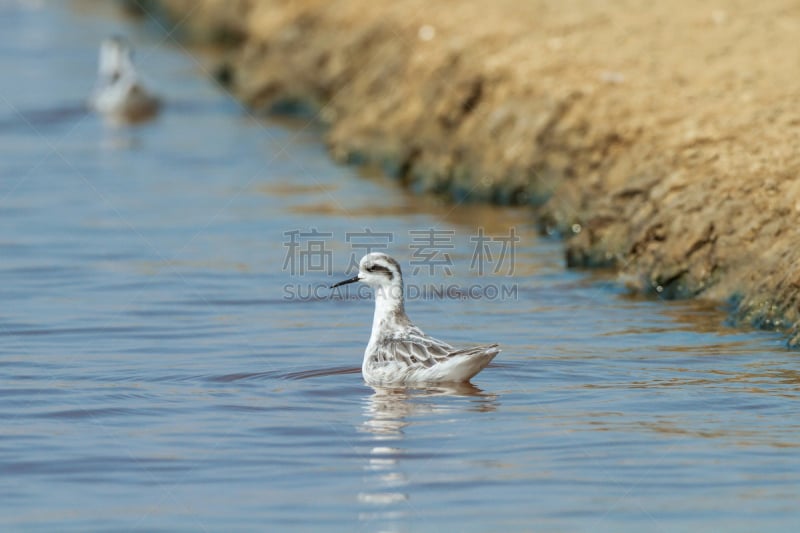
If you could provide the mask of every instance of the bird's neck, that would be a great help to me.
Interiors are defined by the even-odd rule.
[[[372,340],[377,340],[377,335],[381,332],[385,332],[390,331],[397,326],[404,326],[409,322],[404,310],[403,291],[402,285],[395,284],[388,287],[382,287],[375,290],[375,308],[372,332]]]

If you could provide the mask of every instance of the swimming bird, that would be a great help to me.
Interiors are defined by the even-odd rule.
[[[351,278],[332,285],[331,289],[351,283],[364,282],[375,290],[375,309],[371,335],[365,351],[362,366],[362,376],[369,385],[399,385],[429,383],[467,382],[489,364],[500,351],[497,344],[483,345],[459,349],[427,335],[410,321],[404,309],[403,282],[400,265],[395,259],[383,253],[376,252],[365,255],[360,261],[358,274]]]
[[[88,103],[90,107],[116,121],[137,122],[150,118],[156,114],[160,107],[159,99],[145,89],[133,64],[132,57],[132,50],[124,40],[118,37],[105,39],[100,46],[97,83]]]

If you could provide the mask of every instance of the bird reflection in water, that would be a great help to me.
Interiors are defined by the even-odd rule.
[[[365,398],[364,407],[365,419],[361,426],[361,431],[370,435],[369,441],[371,445],[365,470],[374,474],[364,480],[369,489],[358,494],[358,502],[380,509],[370,512],[361,512],[358,518],[363,521],[379,522],[383,529],[392,530],[392,522],[401,520],[407,514],[410,496],[406,490],[409,481],[402,468],[403,459],[431,459],[424,453],[416,452],[410,453],[404,444],[406,438],[405,429],[414,423],[412,417],[455,413],[460,411],[491,412],[497,409],[497,396],[483,391],[470,383],[438,384],[423,388],[391,388],[373,387],[374,393]]]

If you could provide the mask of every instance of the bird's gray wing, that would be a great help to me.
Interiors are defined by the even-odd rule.
[[[444,342],[426,335],[416,327],[412,327],[402,334],[387,338],[378,346],[378,360],[385,362],[391,361],[409,366],[421,365],[426,367],[430,367],[458,355],[466,355],[472,353],[481,353],[492,347],[491,345],[457,349]]]

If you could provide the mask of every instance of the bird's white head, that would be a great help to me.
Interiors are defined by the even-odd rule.
[[[104,40],[101,45],[99,54],[98,75],[102,81],[109,84],[114,83],[121,78],[126,77],[136,77],[135,69],[133,65],[132,56],[133,52],[129,45],[120,37],[113,37]]]
[[[377,296],[395,300],[402,300],[403,284],[400,265],[396,260],[386,254],[378,252],[366,254],[359,262],[359,271],[357,275],[349,279],[334,284],[331,288],[360,281],[375,289]]]

